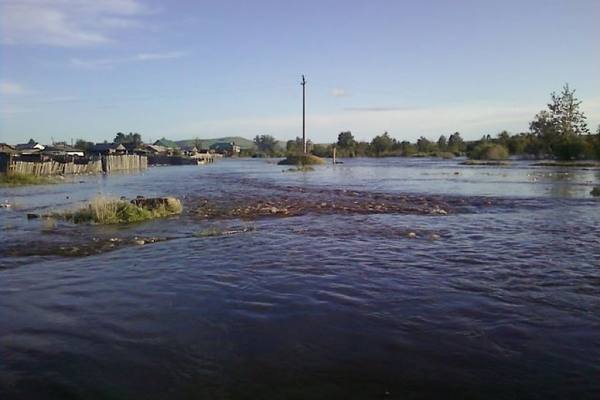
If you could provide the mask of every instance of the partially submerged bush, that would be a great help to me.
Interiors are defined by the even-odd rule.
[[[600,185],[599,187],[595,187],[591,190],[590,194],[595,197],[600,197]]]
[[[316,156],[309,154],[290,154],[283,160],[282,160],[277,164],[282,165],[299,165],[303,166],[312,165],[320,165],[324,164],[324,160]]]
[[[0,173],[0,186],[14,186],[35,185],[56,183],[56,180],[51,178],[47,176],[43,176],[30,174],[18,173],[12,174],[8,174]]]
[[[78,223],[114,224],[139,222],[152,219],[165,217],[181,213],[182,209],[181,202],[174,198],[170,198],[154,207],[150,208],[124,200],[114,199],[103,197],[96,197],[85,207],[73,212],[69,212],[59,215],[62,218]]]
[[[509,154],[508,149],[502,145],[490,143],[481,143],[476,146],[470,153],[468,158],[479,160],[503,160],[508,158]]]

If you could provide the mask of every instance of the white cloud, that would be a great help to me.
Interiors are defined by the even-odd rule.
[[[7,81],[1,81],[0,84],[0,94],[5,95],[17,95],[26,94],[27,92],[22,86],[16,83]]]
[[[130,57],[116,58],[90,59],[74,58],[70,59],[70,66],[92,69],[112,69],[115,65],[133,62],[147,62],[180,58],[185,56],[187,53],[180,51],[174,51],[170,52],[146,53],[140,53]]]
[[[349,97],[352,95],[344,89],[342,88],[333,88],[330,93],[332,97]]]
[[[158,60],[167,59],[174,59],[183,57],[185,54],[185,52],[179,51],[172,51],[174,52],[156,53],[141,53],[136,55],[133,59],[140,61]]]
[[[95,45],[110,42],[112,32],[116,29],[130,28],[140,26],[137,18],[149,11],[136,0],[7,0],[0,4],[0,33],[2,43],[15,45],[26,44],[71,47]]]

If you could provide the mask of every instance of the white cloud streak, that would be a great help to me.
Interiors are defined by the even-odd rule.
[[[137,18],[150,12],[136,0],[5,0],[0,5],[0,39],[3,44],[16,45],[42,45],[66,47],[77,47],[97,45],[112,41],[111,34],[116,29],[124,29],[142,26]]]
[[[342,88],[333,88],[330,93],[331,95],[331,96],[339,98],[346,97],[350,97],[351,95],[349,92]]]
[[[137,54],[134,58],[135,60],[144,61],[158,60],[169,59],[174,59],[183,57],[187,53],[180,51],[171,51],[173,52],[157,53],[143,53]]]
[[[0,81],[0,94],[9,96],[12,95],[19,95],[26,94],[29,92],[26,90],[20,85],[14,82],[4,81]]]
[[[134,62],[147,62],[174,59],[183,57],[188,53],[181,51],[172,51],[170,52],[144,53],[140,53],[130,57],[116,58],[92,59],[88,59],[74,58],[70,59],[70,66],[92,69],[113,69],[116,65]]]

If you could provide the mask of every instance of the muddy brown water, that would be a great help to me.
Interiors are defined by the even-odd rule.
[[[388,159],[383,160],[349,160],[343,165],[318,167],[310,173],[282,173],[283,168],[262,160],[227,160],[208,166],[152,168],[142,174],[76,178],[62,185],[0,189],[0,202],[12,205],[0,210],[0,399],[241,398],[597,398],[600,394],[600,202],[588,193],[600,180],[596,170],[535,167],[520,162],[508,167],[466,167],[455,161]],[[185,211],[181,216],[129,226],[76,226],[62,222],[26,219],[26,213],[43,213],[75,207],[98,194],[117,197],[174,195],[182,199]]]

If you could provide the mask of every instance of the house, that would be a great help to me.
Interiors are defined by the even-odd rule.
[[[240,154],[240,147],[233,142],[217,142],[210,146],[210,150],[214,151],[215,153],[220,154],[227,156],[232,156]]]
[[[189,146],[181,146],[181,148],[180,148],[183,155],[192,157],[196,155],[199,151],[199,150],[196,146],[192,145],[187,145]]]
[[[142,147],[148,154],[153,155],[167,155],[171,153],[172,149],[166,147],[161,145],[157,145],[155,144],[153,145],[145,145]]]
[[[46,146],[42,151],[42,153],[52,156],[69,156],[84,157],[84,150],[76,149],[68,145],[61,143],[56,143],[50,146]]]
[[[158,140],[153,143],[154,145],[163,146],[169,148],[176,149],[179,147],[176,142],[164,138]]]
[[[5,153],[12,154],[16,152],[16,150],[14,146],[4,143],[0,143],[0,153]]]
[[[33,140],[31,140],[27,143],[23,144],[17,144],[15,147],[17,152],[21,153],[22,154],[34,154],[38,153],[43,150],[44,150],[45,146]]]
[[[118,155],[126,153],[126,148],[122,144],[114,143],[96,143],[89,151],[89,153],[95,155]]]

